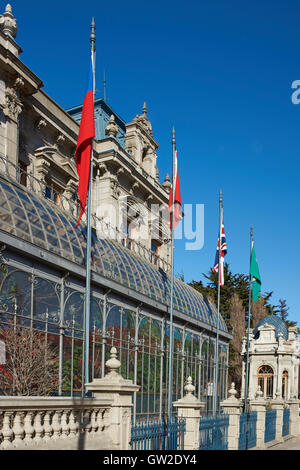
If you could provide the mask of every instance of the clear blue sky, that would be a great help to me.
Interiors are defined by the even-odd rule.
[[[300,231],[299,207],[300,105],[291,104],[292,82],[300,78],[300,5],[298,0],[265,0],[161,1],[143,2],[134,0],[106,2],[87,0],[83,2],[72,0],[44,2],[10,0],[20,29],[16,40],[24,51],[21,58],[44,82],[46,92],[65,109],[81,103],[85,89],[89,60],[89,38],[91,17],[95,16],[97,40],[97,87],[102,97],[102,71],[106,70],[108,102],[126,122],[142,111],[143,101],[148,103],[148,116],[152,123],[154,136],[159,143],[158,160],[161,182],[167,171],[171,173],[171,128],[175,125],[178,153],[182,197],[183,203],[203,203],[205,207],[205,245],[200,252],[185,252],[183,242],[177,242],[175,272],[184,273],[186,281],[197,280],[212,266],[215,254],[218,225],[218,192],[221,187],[224,195],[224,216],[228,250],[226,259],[234,272],[249,273],[249,228],[254,225],[255,244],[262,280],[262,292],[274,290],[273,303],[278,303],[278,298],[285,298],[290,308],[289,319],[299,321],[298,297],[299,281],[297,275],[299,261]]]

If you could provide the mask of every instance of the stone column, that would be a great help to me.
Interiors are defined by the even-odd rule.
[[[240,429],[240,416],[242,409],[242,405],[241,400],[237,399],[236,394],[238,393],[235,389],[235,385],[233,382],[230,389],[228,393],[230,397],[219,405],[223,408],[224,413],[229,414],[228,442],[228,450],[238,450]]]
[[[107,417],[109,424],[108,431],[114,445],[117,446],[118,450],[130,450],[130,444],[131,421],[132,407],[132,399],[134,392],[138,391],[140,387],[138,385],[134,385],[132,381],[125,379],[119,374],[117,372],[121,365],[120,361],[117,358],[117,351],[115,347],[112,347],[110,351],[110,359],[106,362],[106,366],[109,370],[109,373],[102,378],[95,378],[92,382],[87,384],[87,390],[92,392],[94,397],[99,398],[113,398],[113,402],[111,406],[110,416]]]
[[[5,100],[6,98],[6,104],[3,110],[3,112],[6,118],[6,156],[9,162],[10,162],[17,167],[18,162],[19,144],[19,116],[22,111],[23,106],[19,98],[19,90],[24,84],[23,80],[19,77],[12,86],[7,86],[6,91]],[[16,173],[9,176],[16,177]],[[13,167],[11,167],[10,170],[11,172]]]
[[[299,400],[297,399],[292,399],[287,401],[288,406],[289,404],[290,410],[290,434],[294,436],[299,436],[300,434],[300,429],[299,408]]]
[[[280,393],[276,392],[276,399],[271,402],[272,408],[272,409],[276,410],[276,432],[275,439],[276,441],[283,442],[282,434],[283,418],[283,412],[284,402],[282,398],[280,397]]]
[[[265,448],[265,444],[264,440],[265,434],[265,423],[266,405],[266,401],[263,397],[263,393],[259,385],[256,395],[255,400],[250,401],[251,411],[256,411],[257,413],[256,435],[257,435],[256,443],[256,447],[263,449]]]
[[[192,378],[188,377],[186,384],[184,388],[186,395],[182,398],[175,402],[173,402],[173,406],[177,409],[178,417],[183,417],[186,421],[186,430],[184,440],[184,450],[199,450],[199,436],[200,416],[201,408],[205,408],[205,404],[197,399],[193,393],[196,387],[192,383]]]

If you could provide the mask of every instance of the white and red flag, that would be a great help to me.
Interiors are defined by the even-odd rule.
[[[175,166],[174,170],[175,180],[174,188],[175,186],[174,203],[174,228],[176,227],[182,218],[181,199],[179,181],[178,170],[177,153],[177,149],[175,152]],[[170,189],[169,200],[170,223],[170,227],[172,230],[172,224],[173,202],[173,178]]]

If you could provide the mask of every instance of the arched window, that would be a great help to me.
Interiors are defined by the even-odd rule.
[[[282,375],[282,398],[286,399],[287,398],[288,388],[288,372],[285,370]]]
[[[273,396],[273,370],[270,366],[266,365],[262,365],[258,370],[258,386],[260,386],[263,393],[264,398],[272,398]]]

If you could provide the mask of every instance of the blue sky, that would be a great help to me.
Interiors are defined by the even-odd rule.
[[[254,225],[255,247],[261,273],[263,292],[274,291],[272,301],[277,304],[279,298],[285,298],[290,307],[289,318],[298,322],[298,284],[297,278],[300,240],[299,202],[300,138],[300,106],[292,103],[292,82],[300,78],[300,44],[299,23],[300,3],[296,0],[267,0],[161,1],[143,2],[134,0],[109,2],[68,0],[45,2],[42,9],[39,1],[10,1],[19,26],[17,41],[24,51],[21,58],[44,82],[46,92],[65,109],[81,103],[85,89],[89,60],[89,38],[91,17],[95,16],[97,57],[96,79],[99,97],[103,95],[102,76],[106,70],[108,102],[124,120],[129,121],[141,110],[145,100],[155,139],[159,142],[158,161],[161,182],[167,172],[171,172],[171,129],[175,126],[183,203],[205,204],[205,241],[203,249],[197,252],[185,251],[183,240],[176,243],[175,273],[184,273],[186,281],[197,280],[212,266],[215,254],[218,226],[218,192],[223,189],[225,228],[228,246],[227,260],[234,272],[249,273],[249,226]]]

